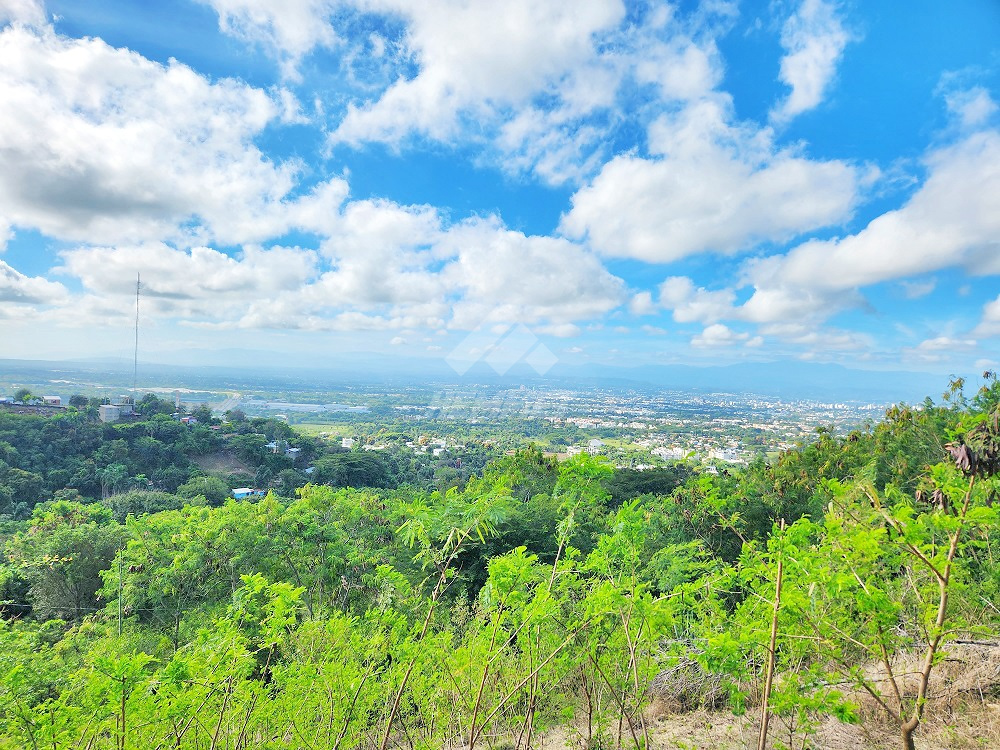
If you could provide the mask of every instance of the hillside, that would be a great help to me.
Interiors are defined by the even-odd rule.
[[[584,453],[559,462],[535,448],[514,451],[442,490],[396,483],[367,452],[330,452],[316,459],[317,484],[277,486],[264,497],[236,501],[218,477],[191,475],[176,493],[129,488],[117,493],[106,471],[98,498],[58,490],[46,501],[46,484],[75,476],[50,467],[39,434],[61,439],[78,461],[155,459],[154,443],[189,446],[195,470],[234,468],[225,455],[289,458],[264,446],[268,420],[231,421],[213,431],[209,411],[192,427],[161,418],[116,426],[24,416],[3,424],[7,459],[35,461],[41,480],[18,485],[18,491],[39,493],[25,518],[9,515],[0,528],[0,747],[460,748],[752,748],[766,713],[769,748],[986,747],[998,737],[1000,547],[1000,382],[991,375],[972,396],[956,382],[943,403],[892,407],[879,423],[840,436],[825,428],[812,441],[736,470],[714,473],[679,466],[644,478]],[[6,464],[7,482],[29,472]]]

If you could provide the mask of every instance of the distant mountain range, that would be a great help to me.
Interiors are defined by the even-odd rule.
[[[191,352],[171,363],[139,362],[139,387],[172,384],[215,390],[249,390],[267,383],[292,388],[334,388],[340,384],[367,384],[480,383],[501,387],[505,385],[544,385],[563,388],[585,388],[656,389],[779,396],[785,399],[879,402],[921,402],[927,395],[938,401],[948,385],[948,377],[924,372],[866,370],[793,359],[714,366],[671,365],[615,366],[599,364],[575,365],[557,363],[542,377],[524,362],[515,365],[501,375],[484,362],[477,362],[461,376],[442,358],[401,358],[378,353],[351,354],[310,362],[262,351],[222,350],[209,353],[211,364],[205,364],[204,352]],[[107,357],[66,361],[0,360],[0,376],[15,380],[28,375],[51,378],[73,373],[101,380],[116,388],[132,385],[132,360]]]

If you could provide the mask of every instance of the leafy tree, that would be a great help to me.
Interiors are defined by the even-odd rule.
[[[111,510],[116,521],[123,524],[128,516],[143,515],[168,510],[178,510],[182,505],[182,500],[179,496],[167,493],[139,490],[134,490],[128,492],[112,495],[101,502]]]
[[[229,486],[222,480],[213,476],[199,476],[192,479],[178,487],[177,494],[181,497],[189,500],[200,496],[205,498],[209,505],[218,507],[232,497]]]
[[[190,415],[198,420],[199,423],[206,424],[211,424],[213,421],[213,416],[211,408],[206,404],[204,403],[191,411]]]
[[[287,498],[294,498],[297,490],[309,482],[302,473],[293,469],[286,469],[281,471],[272,483],[276,492],[280,495]]]
[[[101,498],[105,499],[122,489],[128,477],[127,465],[121,463],[114,463],[97,470],[97,476],[101,483]]]
[[[390,488],[396,485],[391,460],[375,451],[367,452],[351,452],[330,454],[316,461],[313,477],[315,482],[336,487],[373,487]]]
[[[147,417],[151,417],[155,415],[162,415],[169,416],[178,411],[173,402],[166,399],[162,399],[151,393],[147,393],[136,405],[139,413]]]
[[[100,573],[111,565],[117,552],[124,544],[124,529],[112,519],[111,511],[101,506],[60,501],[40,506],[33,513],[29,530],[16,533],[5,545],[8,557],[29,585],[29,598],[35,611],[40,618],[78,619],[98,609],[97,591],[101,588]]]
[[[690,467],[684,464],[678,464],[668,467],[643,470],[618,469],[605,483],[605,488],[610,495],[609,502],[610,507],[617,508],[627,501],[643,495],[652,495],[667,496],[684,483],[693,473]]]
[[[15,517],[23,517],[26,511],[48,498],[49,494],[45,489],[43,477],[36,473],[16,468],[8,468],[4,471],[0,468],[0,491],[6,488],[7,492],[0,495],[0,513],[9,514]]]

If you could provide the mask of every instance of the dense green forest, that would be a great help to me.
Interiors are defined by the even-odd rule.
[[[140,421],[102,426],[83,408],[52,418],[0,415],[0,634],[0,748],[528,748],[552,727],[569,727],[581,747],[654,747],[647,706],[666,696],[679,711],[702,708],[759,714],[763,735],[780,720],[786,734],[772,732],[767,747],[804,747],[825,717],[890,725],[901,748],[915,748],[934,702],[934,675],[956,642],[995,643],[1000,611],[999,521],[994,504],[1000,490],[1000,382],[988,373],[983,387],[969,397],[957,381],[940,404],[892,407],[879,424],[841,436],[820,428],[814,441],[734,473],[697,473],[681,466],[651,472],[623,472],[585,454],[560,463],[531,448],[474,466],[440,484],[421,464],[403,466],[393,457],[335,450],[292,434],[283,422],[201,413],[194,425],[181,425],[154,396],[140,405]],[[272,490],[263,499],[227,500],[231,483],[204,470],[197,458],[229,451]],[[957,714],[998,699],[999,680],[948,708]],[[308,457],[300,465],[265,444],[292,438]]]
[[[329,442],[298,434],[284,420],[269,418],[249,418],[237,410],[218,417],[205,405],[194,409],[181,422],[173,404],[149,394],[137,404],[137,419],[103,425],[96,417],[100,400],[74,395],[71,407],[52,416],[21,415],[0,410],[0,518],[27,519],[38,502],[63,499],[103,500],[123,519],[129,509],[157,510],[156,502],[176,503],[162,493],[188,500],[201,496],[210,505],[222,504],[234,487],[268,488],[285,497],[294,497],[294,491],[308,483],[338,486],[393,488],[402,485],[439,489],[462,484],[498,452],[480,443],[466,446],[460,463],[446,457],[438,460],[403,449],[406,440],[416,438],[401,432],[378,436],[388,447],[382,451],[347,451]],[[212,471],[210,461],[221,457],[232,471]],[[282,449],[293,446],[299,451],[293,459]]]

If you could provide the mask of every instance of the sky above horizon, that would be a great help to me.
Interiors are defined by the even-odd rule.
[[[888,2],[815,0],[638,2],[617,0],[183,0],[155,4],[140,0],[0,0],[0,358],[132,357],[136,275],[142,277],[140,360],[217,362],[215,351],[260,350],[290,364],[333,362],[365,352],[404,358],[486,357],[507,345],[510,361],[532,350],[539,364],[719,364],[792,358],[866,368],[969,374],[1000,366],[1000,7],[995,0]]]

